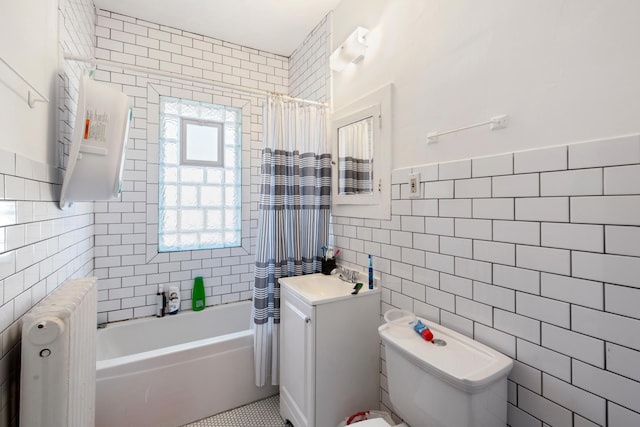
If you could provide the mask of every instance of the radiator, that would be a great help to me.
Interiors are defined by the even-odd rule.
[[[20,427],[94,427],[95,412],[96,337],[97,315],[97,278],[69,279],[50,295],[30,310],[22,319],[22,339],[20,401]]]

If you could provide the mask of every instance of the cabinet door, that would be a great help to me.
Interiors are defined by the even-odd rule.
[[[280,382],[281,405],[283,416],[287,418],[297,427],[314,427],[315,423],[314,386],[315,377],[314,372],[314,365],[315,359],[313,341],[314,332],[313,328],[312,307],[305,304],[292,297],[283,296],[283,303],[281,307],[281,315]]]

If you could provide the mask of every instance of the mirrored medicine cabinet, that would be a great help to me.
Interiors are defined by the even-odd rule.
[[[332,140],[332,211],[333,215],[378,219],[390,219],[391,149],[391,84],[376,91],[335,112],[332,116],[331,136]]]

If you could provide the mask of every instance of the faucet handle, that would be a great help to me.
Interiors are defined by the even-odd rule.
[[[352,270],[351,272],[350,270],[350,279],[352,283],[356,283],[358,278],[358,272],[356,270]]]
[[[354,270],[350,270],[346,268],[339,266],[337,267],[337,271],[339,274],[339,278],[343,280],[354,284],[357,278],[357,272]]]

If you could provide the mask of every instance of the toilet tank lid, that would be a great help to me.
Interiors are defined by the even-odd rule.
[[[431,329],[435,339],[441,339],[448,343],[444,346],[439,346],[425,340],[413,330],[412,325],[402,325],[384,324],[379,327],[379,333],[384,344],[393,348],[422,369],[436,376],[454,386],[469,393],[478,392],[497,381],[507,376],[513,365],[512,359],[497,351],[452,330],[424,319],[419,319]]]

